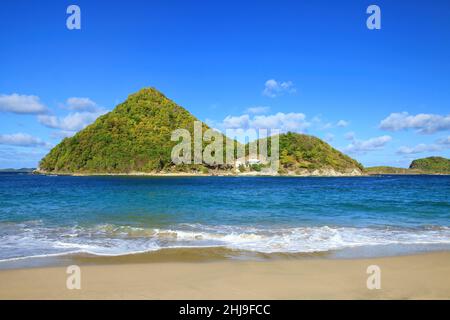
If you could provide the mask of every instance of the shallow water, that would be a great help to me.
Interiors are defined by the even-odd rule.
[[[48,256],[81,253],[110,256],[156,251],[163,248],[196,247],[222,247],[235,250],[262,253],[297,253],[347,252],[350,248],[358,255],[388,255],[394,252],[413,252],[450,249],[450,176],[399,176],[332,178],[247,177],[84,177],[0,174],[0,260],[13,260],[36,256]]]

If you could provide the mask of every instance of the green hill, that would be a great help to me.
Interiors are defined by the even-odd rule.
[[[450,160],[445,158],[439,157],[431,157],[427,158],[419,159],[413,161],[408,168],[400,168],[385,166],[371,167],[365,168],[365,173],[370,175],[385,174],[410,174],[408,175],[417,174],[450,174]]]
[[[420,171],[403,168],[387,166],[377,166],[373,167],[369,167],[365,168],[365,172],[368,174],[416,174],[420,173]]]
[[[415,169],[420,170],[427,173],[450,174],[450,160],[442,157],[429,157],[427,158],[417,159],[413,161],[410,165],[410,169]]]
[[[193,137],[194,127],[194,122],[199,120],[183,108],[167,98],[154,88],[145,88],[134,94],[130,95],[126,101],[120,104],[112,111],[98,118],[95,122],[79,132],[75,136],[65,139],[55,147],[40,162],[39,170],[45,172],[72,173],[112,173],[145,172],[157,172],[174,168],[171,160],[171,150],[178,142],[170,141],[172,131],[182,128],[187,129]],[[205,169],[200,165],[192,165],[191,169]],[[202,130],[208,129],[207,125],[203,124]],[[183,164],[178,169],[183,170]]]
[[[129,96],[126,101],[120,104],[112,111],[98,118],[95,122],[71,137],[63,140],[56,146],[41,160],[38,171],[46,173],[89,174],[144,172],[149,173],[170,172],[235,173],[231,166],[208,166],[204,164],[190,164],[174,165],[171,160],[171,152],[174,146],[180,142],[171,141],[171,135],[174,130],[183,128],[188,130],[193,138],[195,117],[186,110],[167,98],[154,88],[145,88],[136,93]],[[334,175],[336,171],[342,173],[360,174],[363,168],[358,162],[338,151],[320,139],[307,135],[292,133],[280,134],[280,173],[295,174],[306,174],[313,171],[317,174]],[[244,171],[259,171],[259,166],[248,168]],[[203,132],[210,127],[202,123]],[[203,150],[210,142],[203,141]],[[270,150],[270,140],[268,144]]]
[[[329,171],[334,171],[340,173],[353,173],[358,174],[363,170],[363,166],[355,160],[330,146],[329,144],[316,137],[308,135],[290,132],[279,135],[280,173],[306,174],[313,171],[318,170],[325,174]],[[270,153],[270,138],[269,136],[268,147]]]

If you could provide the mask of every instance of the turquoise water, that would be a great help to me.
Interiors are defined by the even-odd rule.
[[[304,253],[337,251],[352,248],[383,253],[391,248],[400,246],[412,250],[450,249],[450,176],[395,176],[340,178],[236,177],[77,177],[0,174],[0,260],[21,259],[26,257],[59,255],[71,253],[88,253],[98,255],[117,255],[158,250],[162,248],[183,247],[207,247],[216,246],[239,250],[268,253]]]

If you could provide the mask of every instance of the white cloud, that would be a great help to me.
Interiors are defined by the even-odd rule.
[[[336,127],[345,127],[349,125],[349,122],[345,120],[340,120],[334,123],[335,122],[328,122],[324,121],[320,115],[313,117],[311,121],[314,126],[315,127],[319,130],[327,130],[332,129]]]
[[[331,128],[332,126],[332,124],[328,122],[326,123],[325,124],[320,115],[316,115],[318,116],[314,116],[310,121],[313,126],[320,130],[326,130]]]
[[[295,93],[296,89],[292,81],[279,82],[273,79],[272,79],[265,81],[265,87],[262,93],[265,96],[273,98],[282,95],[286,93]]]
[[[398,154],[414,154],[428,152],[435,152],[445,150],[450,148],[450,136],[437,140],[434,144],[424,144],[422,143],[412,147],[404,146],[400,147],[397,151]]]
[[[6,112],[10,112],[18,114],[41,114],[47,112],[47,108],[41,103],[39,97],[32,95],[22,95],[14,93],[10,95],[0,94],[0,111]]]
[[[85,127],[93,122],[101,115],[105,114],[108,111],[100,107],[93,101],[89,98],[81,97],[70,97],[65,101],[67,102],[60,107],[70,110],[75,111],[63,117],[59,117],[54,115],[38,115],[38,121],[45,126],[54,129],[59,129],[59,131],[51,133],[53,138],[58,138],[71,137],[78,131],[85,128]]]
[[[383,136],[377,137],[366,140],[358,140],[354,139],[351,144],[350,144],[345,148],[344,149],[345,152],[352,153],[365,153],[369,151],[379,150],[380,149],[384,147],[388,142],[392,140],[393,139],[389,136],[385,135]]]
[[[303,131],[310,125],[306,120],[306,116],[302,113],[287,113],[287,114],[279,112],[280,113],[264,116],[266,115],[255,116],[250,122],[250,126],[256,129],[262,128],[263,129],[279,129],[282,131]]]
[[[250,119],[249,115],[245,114],[246,115],[236,116],[227,116],[223,121],[222,126],[226,129],[232,129],[247,128],[249,127]]]
[[[406,111],[401,113],[392,113],[386,118],[380,122],[380,128],[384,130],[395,131],[411,129],[414,129],[423,134],[431,134],[439,131],[450,130],[450,115],[445,116],[441,115],[431,114],[424,114],[410,115]]]
[[[253,107],[249,108],[245,111],[246,113],[255,114],[262,114],[267,113],[270,109],[270,107],[262,106],[256,106],[258,107]]]
[[[107,111],[103,110],[95,113],[87,112],[78,112],[72,113],[64,117],[59,117],[52,115],[38,115],[38,121],[45,126],[51,128],[55,129],[59,129],[66,132],[75,132],[80,130],[84,128],[88,125],[95,121],[98,117]]]
[[[336,125],[339,127],[345,127],[349,125],[349,122],[345,120],[339,120]]]
[[[19,148],[8,146],[2,146],[0,149],[0,168],[10,168],[37,167],[39,160],[43,158],[48,151],[44,149],[40,148]]]
[[[450,146],[450,136],[448,136],[444,138],[438,140],[437,143],[441,145]]]
[[[245,130],[250,129],[278,129],[282,132],[292,131],[299,132],[305,131],[310,125],[310,123],[306,121],[306,116],[302,113],[282,113],[281,112],[271,115],[259,115],[251,116],[247,114],[236,116],[228,116],[220,123],[215,123],[209,120],[209,123],[220,130],[233,129],[241,129]]]
[[[344,136],[345,139],[348,140],[354,140],[355,138],[355,133],[353,132],[347,132]]]
[[[14,134],[4,134],[0,135],[0,144],[5,145],[15,146],[28,147],[50,147],[50,144],[38,138],[32,136],[28,134],[20,133],[16,133]]]
[[[66,108],[73,111],[75,111],[96,112],[100,110],[99,106],[93,101],[89,98],[81,97],[71,97],[66,100],[65,108]]]
[[[397,151],[398,154],[414,154],[426,152],[433,152],[442,150],[442,147],[439,146],[434,144],[429,145],[425,144],[418,144],[417,146],[411,147],[404,146],[400,147]]]
[[[215,120],[208,118],[206,118],[204,122],[210,127],[220,131],[219,127],[220,128],[222,127],[222,123],[219,122]]]

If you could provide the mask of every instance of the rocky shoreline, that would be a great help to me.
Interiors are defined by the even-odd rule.
[[[219,176],[242,177],[248,176],[252,177],[256,176],[265,177],[343,177],[366,176],[368,175],[357,169],[350,170],[345,172],[341,172],[333,169],[318,169],[314,170],[289,171],[281,174],[277,172],[265,171],[261,171],[259,172],[255,171],[239,173],[227,171],[217,171],[209,173],[191,172],[131,172],[121,173],[99,172],[92,173],[88,172],[50,172],[42,170],[37,170],[33,171],[33,174],[44,175],[70,176],[133,176],[168,177],[191,177],[204,176],[202,177]]]

